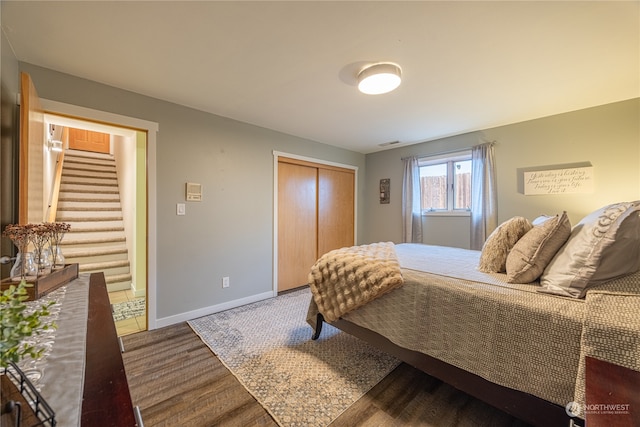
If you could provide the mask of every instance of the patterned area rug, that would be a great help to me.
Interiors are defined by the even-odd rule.
[[[311,339],[312,329],[305,321],[311,294],[309,288],[187,322],[191,327],[248,390],[274,418],[282,426],[327,426],[396,367],[400,362],[393,357],[382,353],[365,343],[328,325],[324,326],[321,336],[316,342]]]
[[[132,301],[128,301],[119,303],[112,304],[112,309],[114,321],[119,321],[144,315],[145,311],[145,298],[139,298]]]

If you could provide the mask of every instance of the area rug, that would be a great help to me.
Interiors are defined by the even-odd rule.
[[[329,325],[324,325],[320,339],[312,341],[312,329],[306,322],[306,316],[311,294],[308,288],[187,322],[191,327],[275,420],[280,426],[327,426],[396,367],[400,363],[397,359],[379,351],[367,344]]]
[[[139,298],[132,301],[128,301],[119,303],[112,304],[112,309],[114,321],[119,321],[144,315],[146,307],[145,298]]]

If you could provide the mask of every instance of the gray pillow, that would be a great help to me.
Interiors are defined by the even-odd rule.
[[[587,288],[636,271],[640,270],[640,201],[611,204],[600,209],[585,217],[575,226],[567,243],[556,255],[542,274],[540,292],[550,293],[577,298],[584,298]]]
[[[489,235],[482,248],[478,270],[485,272],[502,272],[506,271],[506,260],[509,253],[518,240],[524,235],[533,227],[529,220],[523,217],[516,216],[502,223]]]
[[[509,254],[506,261],[507,281],[511,283],[529,283],[538,279],[551,259],[567,240],[571,232],[570,222],[565,211],[564,213],[535,226],[516,243]]]

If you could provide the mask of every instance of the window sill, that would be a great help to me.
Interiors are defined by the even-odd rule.
[[[469,217],[470,215],[470,211],[426,211],[422,213],[423,218],[424,217]]]

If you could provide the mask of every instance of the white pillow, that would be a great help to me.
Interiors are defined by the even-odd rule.
[[[554,218],[554,216],[546,215],[541,215],[532,220],[531,222],[533,226],[541,225],[543,223],[550,219]]]
[[[539,291],[577,298],[584,298],[587,288],[636,271],[640,270],[640,201],[611,204],[599,209],[583,218],[572,230],[570,238],[551,261],[541,276],[541,287]]]

